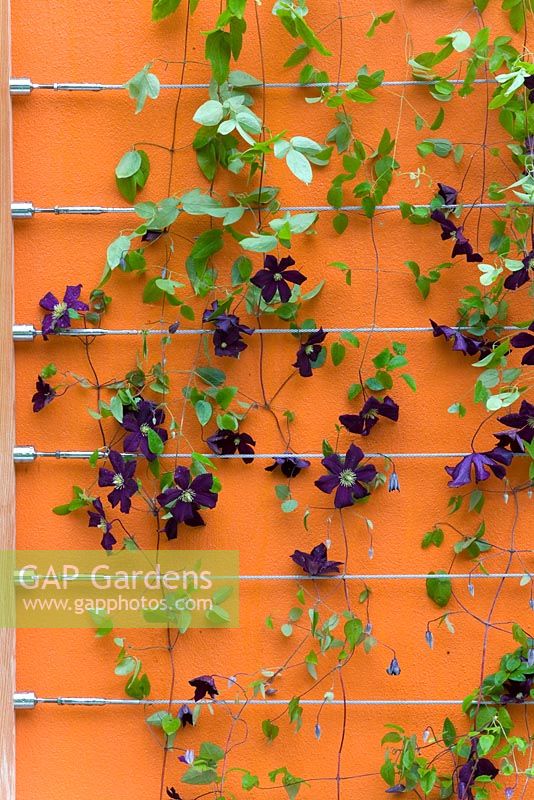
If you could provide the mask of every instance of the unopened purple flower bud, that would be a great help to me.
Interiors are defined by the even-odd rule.
[[[314,731],[315,731],[315,736],[318,741],[321,737],[321,728],[319,723],[316,723]]]
[[[425,633],[425,640],[431,650],[433,648],[434,640],[433,634],[430,629],[427,629]]]
[[[504,791],[505,800],[510,800],[513,796],[514,792],[514,788],[512,787],[506,787]]]
[[[195,755],[194,750],[190,749],[186,749],[184,755],[178,756],[178,760],[188,765],[192,765],[195,759]]]
[[[397,659],[394,657],[386,671],[387,674],[393,676],[397,676],[401,674],[401,669]]]
[[[529,667],[533,666],[534,664],[534,648],[529,648],[527,655],[527,662]]]
[[[475,592],[474,586],[472,582],[469,582],[467,586],[469,593],[472,596],[474,596]]]
[[[534,610],[534,598],[531,598],[529,601],[529,605],[530,609]]]
[[[400,491],[400,486],[397,473],[394,470],[389,477],[388,488],[388,492],[396,491]]]
[[[176,321],[169,325],[168,330],[170,334],[172,334],[176,333],[180,326],[180,321]]]
[[[369,620],[366,625],[364,631],[364,632],[366,635],[370,635],[372,632],[372,624]]]

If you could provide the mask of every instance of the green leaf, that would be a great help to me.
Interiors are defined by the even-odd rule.
[[[193,117],[194,121],[201,125],[210,126],[218,125],[224,117],[224,112],[222,104],[216,100],[208,100],[197,109]]]
[[[310,184],[312,180],[313,176],[311,165],[306,156],[297,150],[292,148],[288,150],[285,160],[288,167],[295,176],[305,184]]]
[[[176,11],[180,4],[181,0],[153,0],[152,5],[152,20],[157,21],[163,19]]]
[[[443,607],[447,605],[452,595],[452,586],[451,581],[447,574],[442,571],[435,572],[430,573],[436,577],[427,577],[426,584],[427,596],[439,607]]]
[[[411,389],[415,392],[417,387],[416,388],[416,383],[414,378],[410,375],[406,373],[402,373],[400,377],[404,380]]]
[[[361,622],[358,618],[352,618],[345,623],[344,630],[344,634],[351,648],[354,649],[358,643],[363,632],[363,626]]]
[[[339,342],[333,342],[331,346],[331,355],[334,366],[341,364],[344,359],[346,353],[346,349],[344,345]]]
[[[231,38],[229,33],[221,30],[214,30],[207,35],[205,47],[205,56],[211,63],[213,79],[219,84],[224,83],[228,77],[231,52]]]
[[[112,414],[115,419],[121,424],[123,420],[123,405],[118,395],[114,395],[111,400],[109,406]]]
[[[198,377],[205,383],[211,386],[220,386],[224,383],[226,376],[223,371],[213,367],[198,367],[195,372]]]
[[[264,720],[262,723],[262,730],[264,734],[269,741],[273,741],[277,737],[279,733],[279,726],[276,725],[269,720]]]
[[[195,404],[195,411],[198,419],[201,425],[204,426],[208,423],[211,418],[213,411],[213,409],[210,403],[204,400],[198,400]]]
[[[298,506],[298,501],[294,499],[287,499],[281,504],[281,508],[284,513],[289,513],[295,510]]]
[[[161,438],[156,431],[151,428],[148,428],[147,435],[147,441],[150,452],[156,455],[161,455],[164,450],[164,443]]]
[[[123,155],[115,169],[115,174],[117,178],[128,178],[134,175],[138,171],[141,166],[141,156],[139,151],[135,150],[130,150]]]

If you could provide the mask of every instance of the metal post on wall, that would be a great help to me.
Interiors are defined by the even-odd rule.
[[[12,131],[10,86],[9,82],[11,65],[10,28],[10,0],[0,0],[0,266],[0,365],[2,380],[0,395],[0,550],[12,550],[15,546],[15,480],[12,453],[15,432],[14,411],[14,352],[12,331],[13,319],[14,278],[13,261],[13,234],[11,214],[11,203],[13,198],[12,175]],[[15,800],[15,722],[13,704],[13,692],[15,688],[15,632],[13,628],[0,628],[0,797],[4,800]]]

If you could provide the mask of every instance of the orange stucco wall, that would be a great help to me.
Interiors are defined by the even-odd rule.
[[[164,92],[136,118],[126,92],[55,94],[42,92],[13,100],[15,197],[43,206],[58,204],[124,204],[114,185],[113,170],[121,154],[137,141],[171,142],[174,93]],[[144,723],[142,708],[89,709],[47,707],[17,715],[18,800],[158,798],[162,753]],[[150,0],[75,2],[12,0],[13,74],[42,82],[69,80],[122,83],[152,58],[181,59],[185,10],[159,25],[150,22]],[[389,654],[379,647],[366,656],[360,650],[344,673],[348,698],[459,699],[478,684],[481,626],[459,616],[454,637],[441,629],[432,652],[423,643],[426,621],[440,613],[425,596],[423,581],[373,580],[371,614],[376,637],[395,646],[403,672],[396,679],[385,674]],[[296,547],[307,549],[324,539],[330,515],[334,557],[343,551],[337,516],[324,511],[313,511],[307,533],[299,513],[282,515],[274,499],[274,479],[259,462],[247,467],[232,462],[219,465],[224,490],[204,529],[186,529],[179,542],[185,548],[239,548],[242,573],[285,573],[293,570],[287,555]],[[394,389],[402,410],[399,425],[380,424],[366,445],[371,451],[404,452],[465,451],[481,413],[471,407],[473,368],[428,333],[397,334],[408,345],[409,369],[419,385],[415,395],[403,384]],[[374,560],[368,560],[367,530],[356,514],[347,514],[351,572],[408,573],[447,567],[451,551],[421,550],[421,535],[447,514],[446,459],[399,459],[400,494],[379,493],[367,507],[374,524]],[[101,275],[106,246],[128,222],[112,215],[92,218],[42,216],[16,225],[16,322],[39,324],[38,301],[48,290],[61,293],[66,283],[82,282],[88,291]],[[385,69],[388,80],[409,77],[404,52],[430,50],[436,37],[460,25],[474,32],[478,26],[466,0],[361,3],[345,0],[343,79],[350,80],[362,64]],[[176,696],[189,696],[188,678],[202,673],[248,673],[281,664],[295,642],[264,628],[269,612],[280,625],[294,602],[296,585],[247,582],[241,588],[241,627],[234,631],[190,631],[175,650]],[[441,243],[435,227],[412,227],[396,214],[384,214],[374,220],[380,267],[377,319],[378,326],[426,326],[429,316],[451,324],[461,287],[476,280],[477,268],[459,263],[423,303],[403,262],[411,257],[427,269],[449,257],[448,243]],[[366,326],[372,322],[374,258],[369,222],[352,214],[348,232],[338,238],[325,214],[316,225],[320,236],[300,237],[292,249],[311,286],[327,276],[326,289],[304,312],[326,326]],[[17,686],[43,696],[76,695],[122,696],[122,681],[113,674],[115,650],[110,640],[96,640],[91,631],[19,631]],[[76,389],[36,417],[29,402],[37,372],[50,360],[82,375],[87,369],[79,342],[55,339],[17,346],[17,440],[44,449],[93,449],[98,443],[94,423],[86,413],[88,395]],[[80,516],[54,517],[50,507],[68,500],[72,484],[88,484],[86,463],[42,461],[17,469],[18,548],[94,548],[98,541]],[[278,713],[259,707],[247,709],[248,739],[233,752],[232,765],[253,769],[267,785],[266,771],[287,764],[297,775],[309,778],[335,774],[341,717],[339,706],[324,709],[321,741],[313,736],[314,709],[305,709],[303,730],[296,736],[284,719],[281,734],[271,746],[261,738],[260,720]],[[403,101],[400,89],[378,89],[379,103],[351,108],[363,141],[376,144],[385,126],[398,136],[398,156],[402,169],[387,202],[430,196],[426,183],[418,192],[407,174],[421,163],[414,146],[423,136],[414,130],[414,111],[433,120],[439,107],[422,88],[407,88]],[[362,351],[350,351],[342,367],[327,366],[311,381],[292,380],[278,398],[278,408],[297,411],[292,444],[301,452],[319,452],[322,437],[332,437],[338,415],[349,410],[345,389],[354,381]],[[418,732],[446,714],[459,718],[458,708],[350,707],[342,774],[375,773],[381,764],[380,740],[386,722],[398,722]],[[431,157],[425,163],[431,178],[458,185],[482,135],[484,88],[468,101],[455,100],[448,106],[443,135],[466,144],[463,164]],[[305,103],[300,89],[272,89],[266,97],[266,122],[270,129],[322,139],[332,125],[332,111]],[[136,275],[112,278],[113,305],[104,323],[110,328],[157,325],[159,309],[140,303],[141,282]],[[196,128],[190,119],[206,92],[185,90],[179,109],[174,192],[205,185],[188,148]],[[294,45],[265,2],[258,6],[268,81],[296,79],[280,67]],[[332,170],[317,171],[310,188],[291,179],[283,163],[270,161],[267,182],[282,186],[283,204],[323,204]],[[97,342],[92,351],[103,381],[114,378],[134,361],[139,342],[132,338],[106,338]],[[201,32],[213,26],[219,4],[201,0],[191,26],[186,81],[207,81]],[[294,341],[271,335],[265,342],[270,393],[282,382],[294,357]],[[253,397],[259,397],[257,336],[239,363],[223,364],[229,375]],[[514,511],[498,496],[488,498],[485,516],[493,540],[506,543]],[[228,717],[204,714],[196,731],[188,728],[179,743],[190,747],[205,739],[224,743]],[[156,698],[169,694],[168,654],[155,649],[142,654]],[[272,417],[258,410],[250,417],[258,452],[277,451],[281,445]],[[527,622],[527,591],[511,581],[495,616]],[[142,197],[159,198],[166,193],[168,156],[151,148],[152,175]],[[193,337],[176,337],[168,351],[171,369],[188,369],[198,344]],[[341,796],[381,799],[385,787],[377,775],[346,784]],[[322,470],[318,462],[294,485],[299,504],[322,504],[312,483]],[[258,74],[258,39],[252,14],[239,68]],[[478,582],[474,599],[460,583],[458,596],[484,616],[492,596],[493,582]],[[291,670],[277,685],[279,698],[288,698],[309,685],[304,666]],[[397,8],[396,18],[372,39],[365,39],[371,8],[378,13]],[[464,199],[474,199],[480,191],[481,163],[479,150],[464,186]],[[335,3],[311,3],[314,27],[319,30],[336,16]],[[302,797],[330,800],[336,796],[333,782],[302,789]],[[162,633],[133,631],[126,636],[141,647],[161,643]],[[146,547],[154,543],[141,514],[133,514],[132,525]],[[207,226],[199,219],[179,221],[179,232],[190,238]],[[492,635],[488,661],[492,668],[509,641]],[[351,288],[328,263],[343,260],[354,268]],[[178,786],[183,766],[170,755],[165,782]],[[502,16],[490,6],[486,17],[496,33],[508,31]],[[340,43],[336,22],[321,34],[336,54]],[[392,341],[391,335],[376,333],[369,347],[370,357]],[[471,408],[463,421],[446,412],[458,399]],[[186,250],[178,237],[172,267],[180,272]],[[489,161],[490,176],[505,179],[506,169],[495,159]],[[505,139],[494,117],[490,119],[490,143]],[[231,262],[232,247],[216,257],[222,275]],[[330,605],[343,608],[342,589],[329,589]],[[487,240],[491,212],[482,212],[481,243]],[[461,516],[454,523],[470,531],[477,523]],[[192,419],[187,426],[199,450],[198,426]],[[526,546],[526,520],[518,530],[518,546]],[[164,78],[178,81],[179,67],[171,64]],[[355,607],[361,584],[350,585]],[[182,796],[192,799],[198,791],[185,787]],[[191,297],[199,319],[203,303]],[[214,187],[222,190],[229,183],[223,176]],[[331,688],[329,678],[312,696]]]

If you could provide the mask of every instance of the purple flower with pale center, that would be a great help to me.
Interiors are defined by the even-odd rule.
[[[166,532],[169,539],[176,538],[178,523],[184,523],[192,527],[205,524],[198,513],[198,508],[215,508],[218,498],[217,493],[211,491],[213,483],[213,475],[209,473],[200,474],[192,479],[190,470],[182,466],[178,466],[174,473],[175,486],[165,489],[157,498],[158,503],[170,512],[172,519],[176,524],[169,525]]]
[[[534,366],[534,320],[527,330],[513,336],[510,341],[512,347],[521,349],[524,348],[532,348],[522,357],[521,364],[523,365]]]
[[[252,284],[261,289],[261,295],[266,303],[271,302],[278,291],[280,302],[286,303],[289,302],[292,292],[289,283],[301,285],[307,278],[299,270],[288,269],[296,263],[290,256],[284,257],[278,261],[275,256],[269,254],[264,257],[264,267],[255,274],[250,280]]]
[[[401,674],[401,669],[398,661],[396,657],[393,657],[389,665],[386,669],[386,673],[391,676],[397,676]]]
[[[367,398],[361,410],[358,414],[344,414],[339,417],[340,423],[351,433],[367,436],[378,421],[378,417],[382,416],[394,421],[398,421],[399,411],[399,406],[395,403],[391,397],[386,396],[382,401],[375,397]]]
[[[210,675],[204,675],[193,679],[189,680],[189,684],[195,688],[194,701],[197,702],[202,699],[208,694],[212,700],[219,693],[215,684],[214,677]]]
[[[478,777],[487,777],[493,780],[500,771],[488,758],[479,758],[477,754],[477,746],[478,740],[473,737],[469,759],[460,768],[458,772],[458,777],[457,794],[458,800],[473,800],[473,794],[472,787]],[[487,786],[486,782],[479,785]]]
[[[315,332],[310,334],[304,342],[302,342],[296,355],[296,361],[292,366],[297,367],[302,377],[312,377],[312,365],[316,363],[323,348],[322,343],[327,335],[321,327]]]
[[[506,475],[506,470],[504,465],[509,466],[513,458],[513,453],[508,451],[501,447],[496,447],[491,450],[479,453],[473,452],[462,458],[460,462],[453,467],[446,466],[445,470],[453,479],[447,483],[449,487],[455,488],[469,484],[472,480],[471,473],[473,469],[474,477],[476,483],[486,480],[490,477],[490,473],[487,468],[489,468],[497,478],[501,479]]]
[[[504,287],[510,290],[515,291],[530,280],[530,272],[534,267],[534,250],[532,250],[522,259],[523,267],[518,270],[511,272],[511,274],[507,276],[504,282]]]
[[[191,710],[187,704],[183,704],[180,708],[177,715],[181,722],[183,728],[188,724],[193,725],[193,719]]]
[[[430,319],[433,330],[433,337],[443,336],[448,341],[452,339],[453,343],[453,350],[462,352],[465,355],[482,355],[490,345],[483,340],[472,338],[465,335],[461,331],[456,328],[443,325],[439,325]]]
[[[219,429],[205,441],[213,452],[218,455],[231,455],[237,452],[243,456],[243,463],[252,463],[253,459],[246,456],[254,454],[255,441],[248,433],[236,432],[225,429]]]
[[[346,455],[332,454],[322,459],[322,464],[330,474],[320,477],[314,484],[322,491],[329,494],[336,490],[334,501],[334,507],[341,508],[352,506],[357,500],[370,495],[368,484],[376,477],[376,468],[370,464],[358,466],[365,456],[362,450],[354,445],[350,445]]]
[[[504,431],[494,434],[498,440],[500,446],[509,446],[513,453],[525,452],[525,442],[531,444],[534,438],[534,405],[523,399],[518,413],[511,413],[499,418],[498,421],[516,430]]]
[[[438,182],[439,191],[438,192],[438,196],[442,198],[445,205],[449,206],[453,206],[457,204],[458,190],[448,185]]]
[[[122,513],[129,513],[131,506],[131,498],[138,490],[138,486],[134,478],[136,467],[135,461],[126,461],[118,451],[110,450],[109,455],[109,459],[113,468],[112,470],[103,467],[99,469],[98,485],[101,487],[113,486],[112,490],[108,495],[108,499],[113,507],[117,506],[120,502],[120,509]]]
[[[62,302],[49,291],[39,302],[39,305],[49,313],[44,316],[42,323],[42,331],[43,339],[47,341],[48,335],[56,333],[59,330],[71,328],[71,316],[70,312],[73,312],[73,316],[77,317],[79,311],[88,311],[90,306],[78,300],[82,288],[82,284],[77,285],[67,285]]]
[[[100,498],[95,498],[93,501],[93,510],[88,511],[89,520],[88,527],[96,527],[102,531],[102,537],[101,544],[102,548],[108,551],[112,550],[117,541],[112,533],[112,523],[107,521],[104,509]]]
[[[39,375],[35,384],[36,390],[32,397],[33,408],[33,412],[38,412],[53,401],[57,395],[56,392],[49,383],[45,382],[41,375]]]
[[[308,553],[303,551],[297,550],[289,557],[308,574],[314,576],[318,576],[333,572],[339,573],[339,567],[343,565],[343,562],[333,561],[327,559],[327,549],[325,544],[321,543],[316,546]]]
[[[275,471],[279,466],[283,475],[288,478],[294,478],[299,474],[301,470],[310,467],[310,461],[289,454],[286,456],[276,456],[273,463],[265,468],[265,470],[270,472]]]
[[[148,441],[149,431],[153,431],[163,442],[167,441],[168,435],[166,430],[159,426],[164,422],[165,416],[163,409],[158,408],[154,403],[141,399],[135,411],[124,415],[122,426],[129,432],[124,441],[124,449],[128,452],[140,452],[150,461],[156,460],[157,455],[150,450]]]
[[[439,209],[433,211],[430,216],[435,221],[441,226],[442,231],[441,236],[442,240],[447,240],[453,238],[455,241],[451,256],[453,258],[458,255],[465,255],[467,262],[480,262],[483,260],[481,255],[473,250],[473,247],[463,233],[463,226],[457,226]]]
[[[212,304],[211,308],[205,309],[202,319],[203,323],[211,322],[214,326],[215,330],[213,338],[215,354],[218,356],[224,356],[238,358],[241,352],[249,346],[242,339],[241,334],[253,335],[254,329],[240,323],[239,317],[234,314],[221,313],[219,309],[219,304],[216,299]]]

